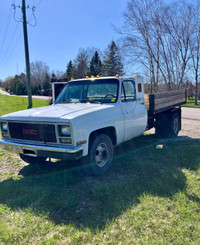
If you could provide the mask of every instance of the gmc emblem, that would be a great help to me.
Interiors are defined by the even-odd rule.
[[[23,135],[29,135],[36,136],[37,135],[37,131],[35,130],[33,130],[23,129],[22,132]]]

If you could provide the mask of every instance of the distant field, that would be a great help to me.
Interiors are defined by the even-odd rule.
[[[109,172],[101,177],[88,177],[81,174],[72,162],[68,162],[69,166],[61,162],[53,163],[41,168],[37,165],[26,165],[17,155],[0,150],[0,244],[4,245],[23,244],[45,245],[88,244],[179,244],[200,244],[200,169],[199,140],[165,141],[161,141],[152,135],[147,135],[124,144],[116,149],[114,162]]]
[[[0,116],[6,114],[17,111],[22,110],[24,110],[28,108],[28,98],[21,97],[17,96],[13,96],[1,95],[0,93]],[[48,105],[49,102],[48,101],[33,99],[33,107],[37,107],[44,106]]]

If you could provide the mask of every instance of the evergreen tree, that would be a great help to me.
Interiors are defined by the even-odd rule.
[[[102,64],[101,60],[97,51],[96,51],[94,55],[91,60],[90,65],[90,75],[95,75],[93,76],[101,75],[102,71],[101,73]]]
[[[123,63],[122,63],[119,51],[119,49],[114,41],[112,41],[110,45],[109,45],[107,50],[105,51],[104,56],[103,71],[104,75],[109,76],[113,76],[117,74],[119,75],[123,75],[124,74],[123,69]]]
[[[70,60],[67,66],[66,72],[66,76],[69,81],[73,76],[74,74],[74,67],[72,61]]]
[[[52,92],[51,85],[51,80],[50,76],[46,71],[45,80],[43,86],[43,95],[46,96],[51,96]]]

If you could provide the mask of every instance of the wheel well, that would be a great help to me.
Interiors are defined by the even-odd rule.
[[[116,131],[114,127],[108,127],[100,129],[99,129],[92,132],[89,137],[89,144],[91,141],[91,139],[98,135],[103,134],[107,134],[110,138],[112,142],[113,145],[116,145],[117,144],[117,140]]]

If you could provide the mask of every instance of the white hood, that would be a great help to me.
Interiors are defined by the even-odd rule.
[[[84,103],[84,104],[79,103],[75,104],[76,103],[72,103],[68,104],[59,104],[48,106],[30,109],[25,110],[12,113],[0,117],[0,119],[11,120],[15,120],[42,121],[56,121],[59,119],[65,119],[65,121],[68,119],[73,119],[73,118],[93,111],[97,111],[108,107],[112,107],[112,105]]]

